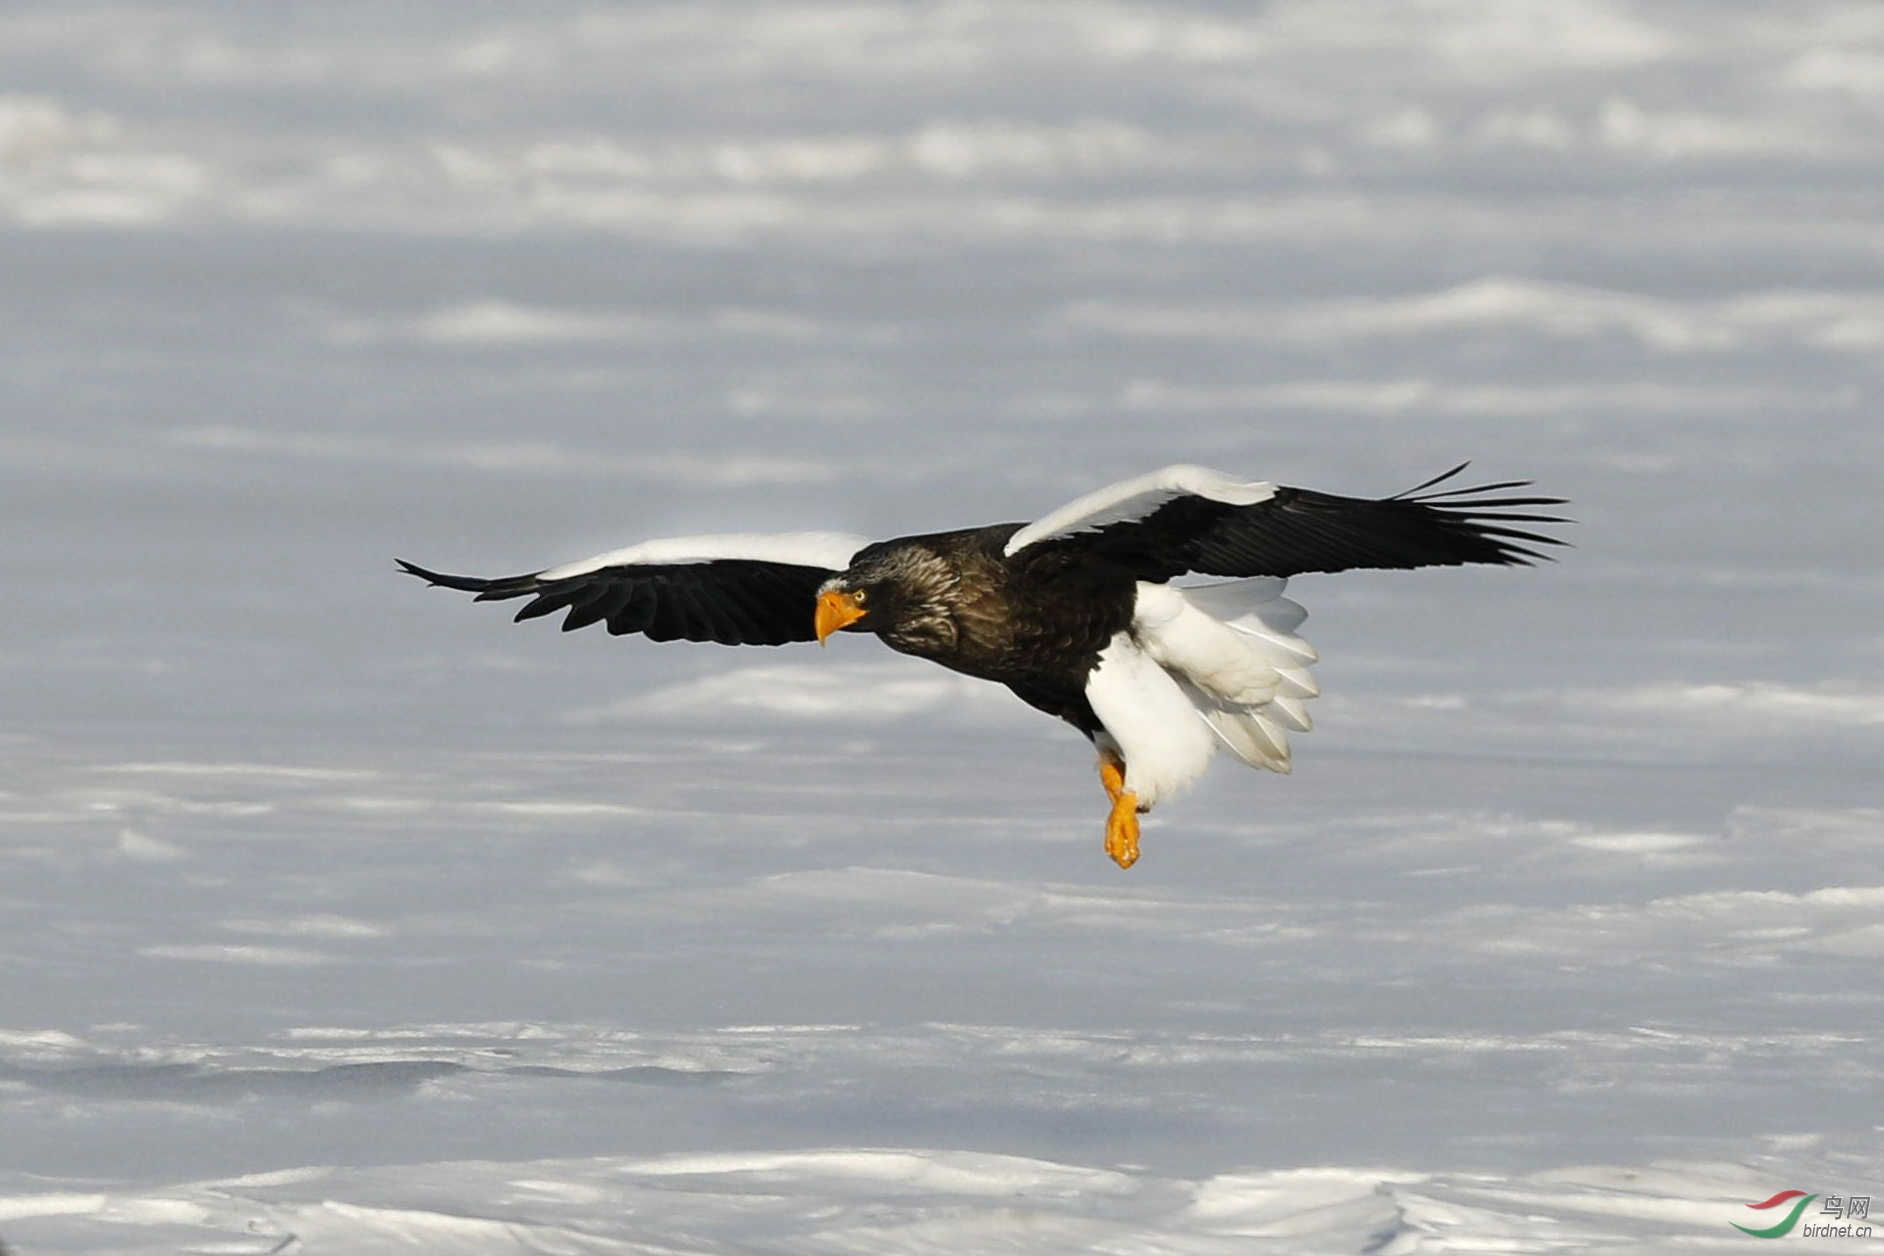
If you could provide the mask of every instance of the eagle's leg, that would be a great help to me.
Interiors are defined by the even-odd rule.
[[[1107,820],[1105,834],[1105,851],[1122,870],[1131,867],[1139,857],[1138,799],[1135,793],[1125,788],[1125,763],[1119,755],[1108,748],[1101,748],[1099,756],[1099,772],[1102,785],[1113,805]]]

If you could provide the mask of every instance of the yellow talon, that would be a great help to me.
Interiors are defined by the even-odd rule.
[[[1098,767],[1101,783],[1113,805],[1106,824],[1105,851],[1122,870],[1131,867],[1139,858],[1139,832],[1137,795],[1125,787],[1126,766],[1122,758],[1112,749],[1100,749]]]
[[[1121,791],[1116,798],[1106,824],[1105,843],[1106,852],[1122,870],[1130,868],[1139,858],[1139,830],[1137,796],[1133,792]]]

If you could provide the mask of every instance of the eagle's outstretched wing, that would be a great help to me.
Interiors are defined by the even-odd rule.
[[[536,573],[491,579],[440,574],[397,559],[402,570],[437,586],[475,593],[478,601],[532,597],[514,616],[518,622],[567,610],[561,627],[565,632],[603,621],[611,634],[643,633],[655,641],[682,639],[734,645],[772,645],[815,640],[814,619],[818,586],[845,566],[866,538],[836,533],[803,533],[776,535],[725,535],[653,541]]]
[[[1511,525],[1569,522],[1558,516],[1518,512],[1562,504],[1563,498],[1498,495],[1529,486],[1525,480],[1429,491],[1466,469],[1463,464],[1406,491],[1384,499],[1351,498],[1235,478],[1197,466],[1175,466],[1095,491],[1019,530],[1005,547],[1009,556],[1038,545],[1083,551],[1126,568],[1142,581],[1164,581],[1187,572],[1226,577],[1279,576],[1360,568],[1409,568],[1476,563],[1522,566],[1547,556],[1532,546],[1564,544],[1559,539]]]

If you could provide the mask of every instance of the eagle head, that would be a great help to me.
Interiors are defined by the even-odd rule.
[[[959,568],[942,555],[922,546],[891,542],[866,547],[853,558],[850,568],[824,582],[819,591],[815,615],[815,629],[821,645],[834,631],[847,630],[875,632],[894,648],[911,654],[931,654],[951,649],[957,641],[952,609],[960,579]]]

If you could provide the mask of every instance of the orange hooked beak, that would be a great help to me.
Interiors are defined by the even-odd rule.
[[[819,595],[815,618],[815,631],[820,644],[824,645],[829,635],[863,618],[866,612],[852,594],[832,589]]]

